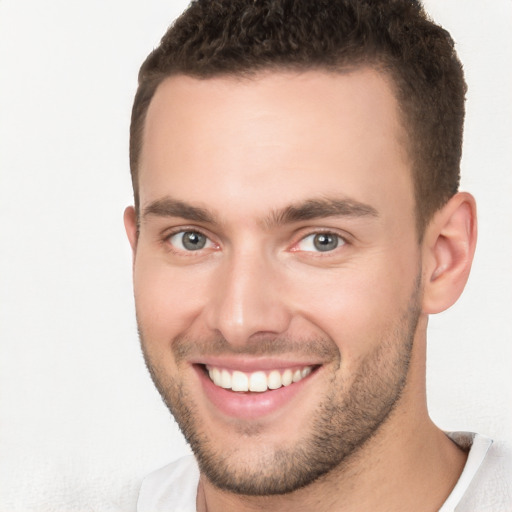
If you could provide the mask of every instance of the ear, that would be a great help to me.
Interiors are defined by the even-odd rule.
[[[449,200],[447,204],[436,213],[426,229],[422,245],[423,257],[423,275],[424,279],[423,312],[429,314],[438,313],[447,309],[455,303],[460,296],[467,282],[475,250],[477,235],[476,206],[473,196],[467,193],[458,193]]]
[[[130,206],[125,209],[124,214],[124,223],[127,236],[132,249],[133,258],[134,260],[136,252],[138,237],[138,227],[135,209],[133,206]]]

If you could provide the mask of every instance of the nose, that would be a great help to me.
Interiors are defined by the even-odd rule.
[[[291,314],[284,298],[282,278],[280,279],[276,263],[268,260],[261,254],[238,254],[226,259],[218,269],[212,283],[210,295],[206,309],[206,320],[209,329],[221,334],[232,346],[243,346],[256,336],[263,334],[276,336],[284,333],[288,329],[291,319]]]

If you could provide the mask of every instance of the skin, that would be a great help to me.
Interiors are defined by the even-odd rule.
[[[271,472],[276,449],[292,451],[309,437],[322,404],[336,399],[343,405],[352,395],[365,361],[375,362],[364,386],[403,380],[393,408],[366,441],[333,469],[304,488],[286,494],[269,496],[244,496],[216,486],[203,473],[198,491],[198,510],[218,511],[269,510],[437,510],[451,491],[464,465],[465,455],[428,418],[425,393],[425,345],[428,314],[445,310],[458,298],[467,279],[476,240],[475,205],[470,194],[458,193],[432,219],[419,245],[410,164],[405,145],[406,137],[388,79],[372,69],[361,69],[344,75],[311,71],[303,73],[263,73],[250,79],[223,77],[201,80],[183,76],[170,77],[158,88],[147,115],[139,175],[141,207],[139,219],[131,206],[125,211],[125,224],[134,255],[134,284],[137,314],[145,356],[161,392],[172,401],[173,394],[181,393],[182,402],[193,404],[194,428],[213,454],[222,454],[234,478],[250,469]],[[293,398],[262,417],[229,417],[211,404],[201,384],[196,364],[209,354],[252,363],[264,357],[277,340],[283,340],[275,358],[319,365]],[[354,215],[326,214],[310,219],[282,219],[290,207],[327,198],[363,207],[366,213]],[[209,241],[201,251],[186,251],[172,233],[194,230],[205,234]],[[345,241],[332,251],[317,252],[308,241],[319,231],[341,236]],[[410,363],[397,372],[390,371],[407,342],[407,331],[412,329]],[[202,219],[169,207],[170,197],[209,214]],[[314,340],[323,340],[324,352],[314,355]],[[224,340],[218,355],[213,348],[217,339]]]

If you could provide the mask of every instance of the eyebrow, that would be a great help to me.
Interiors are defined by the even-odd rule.
[[[313,199],[288,206],[281,210],[277,210],[272,213],[264,223],[269,227],[276,225],[284,225],[307,220],[311,220],[328,217],[351,217],[355,218],[366,217],[379,217],[378,211],[372,206],[356,201],[349,199],[326,198],[320,199]]]
[[[267,229],[276,226],[284,225],[302,221],[330,217],[351,217],[355,218],[366,217],[379,217],[378,212],[374,207],[351,199],[327,198],[311,199],[290,205],[282,209],[274,210],[262,221]],[[142,218],[144,219],[149,216],[166,217],[178,217],[192,221],[213,224],[218,224],[216,217],[206,209],[166,196],[152,202],[143,209]]]
[[[192,221],[215,224],[215,220],[212,214],[205,209],[200,207],[193,206],[184,202],[169,197],[165,197],[154,201],[144,208],[143,211],[142,218],[144,219],[149,216],[168,217],[180,217]]]

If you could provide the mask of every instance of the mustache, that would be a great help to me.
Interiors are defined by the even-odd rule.
[[[289,355],[318,358],[325,361],[341,360],[341,355],[338,347],[330,337],[322,337],[295,339],[288,337],[269,335],[264,334],[251,337],[246,343],[233,345],[222,335],[199,337],[186,334],[174,337],[170,345],[176,364],[193,358],[209,356],[250,356],[254,357],[263,356],[280,356]],[[139,335],[142,345],[146,344],[143,330],[139,325]]]
[[[249,340],[243,345],[233,345],[223,336],[199,340],[188,336],[178,336],[173,341],[171,347],[177,363],[191,358],[203,356],[250,356],[254,357],[263,356],[282,356],[288,354],[298,355],[306,357],[311,356],[325,360],[331,360],[340,357],[338,348],[332,340],[323,338],[304,340],[291,340],[286,338],[265,336]]]

